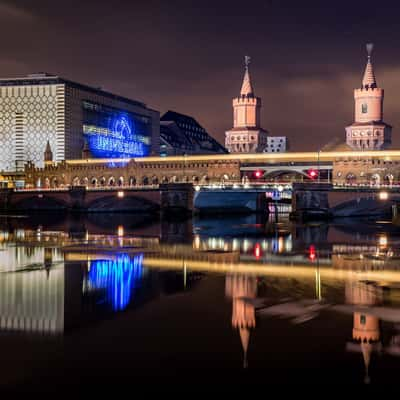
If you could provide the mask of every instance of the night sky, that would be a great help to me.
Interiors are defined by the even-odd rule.
[[[0,77],[14,77],[36,72],[47,72],[95,86],[141,101],[163,113],[169,109],[192,115],[220,142],[224,143],[224,132],[232,126],[231,99],[239,94],[244,69],[243,62],[244,54],[252,57],[250,69],[256,95],[262,98],[262,126],[274,135],[288,135],[292,150],[317,149],[336,137],[344,139],[344,127],[353,122],[353,89],[360,86],[366,60],[365,42],[375,42],[373,61],[378,84],[385,89],[385,121],[393,126],[393,144],[400,148],[400,1],[287,1],[283,0],[263,1],[203,1],[71,0],[66,1],[42,0],[0,0]]]

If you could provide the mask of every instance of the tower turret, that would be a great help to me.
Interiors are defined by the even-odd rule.
[[[366,65],[362,81],[361,88],[354,89],[355,111],[355,122],[346,128],[346,141],[349,146],[354,149],[377,150],[381,150],[387,148],[391,143],[391,126],[387,124],[383,121],[383,108],[384,90],[378,87],[375,76],[371,59],[373,47],[373,43],[368,43],[366,47],[368,56]]]
[[[250,56],[245,56],[245,71],[241,88],[240,95],[232,100],[233,109],[233,128],[226,132],[225,147],[232,153],[247,153],[262,152],[265,148],[267,144],[267,136],[268,132],[262,129],[260,125],[261,98],[255,96],[254,90],[251,81],[249,68],[250,60]]]

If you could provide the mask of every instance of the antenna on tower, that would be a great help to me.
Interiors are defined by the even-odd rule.
[[[371,57],[371,54],[373,50],[374,46],[374,44],[372,43],[367,43],[366,46],[367,51],[368,55],[368,59],[372,58]]]
[[[246,55],[245,58],[245,66],[247,70],[249,65],[250,64],[251,58],[251,57]]]

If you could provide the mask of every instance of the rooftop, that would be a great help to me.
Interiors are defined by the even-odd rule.
[[[146,107],[145,103],[130,99],[104,90],[99,87],[95,87],[83,84],[66,79],[53,74],[45,73],[33,73],[35,74],[30,74],[24,77],[10,78],[4,78],[0,79],[0,87],[9,86],[19,86],[42,85],[63,84],[82,90],[123,102],[133,105],[141,107]]]

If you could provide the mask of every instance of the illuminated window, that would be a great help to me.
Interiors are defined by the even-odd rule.
[[[365,103],[363,104],[362,105],[362,113],[367,113],[368,111],[368,107],[366,103]]]

